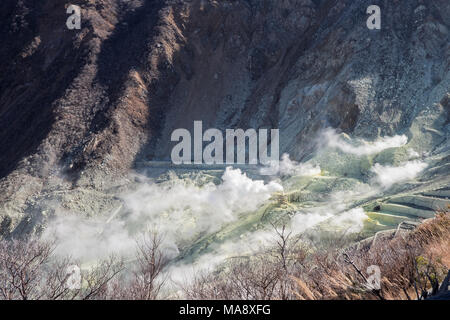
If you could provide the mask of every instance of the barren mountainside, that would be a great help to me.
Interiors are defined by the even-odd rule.
[[[69,30],[66,26],[68,2],[53,0],[7,0],[0,3],[1,48],[0,56],[0,234],[26,231],[27,222],[36,212],[35,202],[62,190],[75,190],[71,200],[83,199],[89,209],[77,204],[78,211],[100,212],[116,207],[116,200],[94,194],[99,190],[106,192],[131,169],[138,169],[148,160],[169,160],[173,144],[170,140],[171,133],[178,128],[192,129],[194,120],[202,120],[204,128],[280,128],[280,153],[289,153],[292,159],[300,161],[308,160],[316,149],[318,133],[327,128],[371,141],[384,136],[405,135],[418,154],[429,152],[442,156],[435,161],[436,173],[448,183],[449,170],[450,100],[450,52],[449,29],[450,3],[446,0],[222,0],[166,0],[74,0],[70,2],[81,7],[81,30]],[[366,9],[371,3],[381,6],[382,30],[368,30]],[[361,177],[350,169],[344,176]]]

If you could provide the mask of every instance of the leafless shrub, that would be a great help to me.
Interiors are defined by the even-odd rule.
[[[263,255],[259,255],[250,259],[237,259],[229,262],[225,271],[212,274],[203,274],[197,275],[192,284],[183,288],[185,295],[189,299],[253,300],[287,299],[292,298],[293,281],[287,275],[281,264],[276,261],[269,261]]]
[[[22,299],[24,300],[41,298],[42,294],[40,289],[42,282],[47,277],[43,277],[43,265],[47,264],[54,248],[51,243],[42,243],[33,238],[28,241],[21,241],[17,240],[7,241],[6,240],[0,241],[0,297],[7,300],[16,299]]]
[[[135,261],[129,262],[127,271],[123,259],[113,255],[107,259],[100,261],[94,265],[81,271],[80,286],[70,287],[67,282],[71,275],[68,271],[69,267],[80,264],[69,258],[62,258],[54,255],[55,242],[47,242],[36,239],[14,240],[0,240],[0,300],[15,300],[19,299],[28,300],[35,300],[44,299],[49,300],[66,299],[71,300],[76,299],[80,300],[107,299],[156,299],[164,282],[164,278],[161,273],[167,262],[160,250],[161,240],[158,235],[144,237],[138,244],[138,253]]]
[[[425,222],[414,231],[404,236],[397,236],[390,240],[377,242],[368,249],[351,250],[348,254],[355,263],[356,268],[363,272],[371,265],[376,265],[380,267],[382,276],[381,283],[381,291],[372,293],[380,298],[389,299],[423,299],[430,295],[436,294],[440,283],[444,278],[449,267],[450,250],[446,250],[450,245],[450,213],[441,212],[437,214],[436,218]],[[366,295],[360,295],[360,299]]]
[[[183,288],[186,297],[190,299],[399,299],[422,299],[442,291],[438,284],[444,281],[450,262],[450,213],[439,213],[435,219],[426,222],[405,237],[399,236],[392,239],[378,242],[366,248],[347,246],[347,250],[342,250],[348,243],[344,236],[335,235],[328,241],[323,241],[316,247],[313,243],[294,238],[285,228],[276,229],[277,238],[274,247],[247,259],[232,259],[221,272],[197,275],[192,285]],[[373,264],[381,268],[381,290],[376,290],[368,286],[367,268]]]
[[[162,273],[168,262],[168,258],[162,252],[161,247],[163,238],[157,233],[153,232],[154,233],[144,235],[137,242],[137,251],[134,269],[132,273],[131,279],[125,280],[126,283],[125,290],[122,290],[119,296],[123,299],[144,300],[152,300],[157,299],[160,292],[168,277],[162,274]]]
[[[49,300],[72,300],[78,297],[79,291],[77,290],[71,290],[67,284],[70,274],[67,272],[69,267],[75,265],[74,261],[66,257],[67,258],[53,259],[45,266],[43,266],[42,272],[45,274],[42,277],[44,282],[41,285],[40,289],[42,292],[41,298]]]
[[[344,250],[341,246],[345,241],[344,237],[335,236],[336,241],[326,241],[317,246],[307,239],[292,236],[285,227],[275,228],[275,241],[273,246],[251,256],[231,259],[218,270],[211,273],[198,273],[190,284],[182,286],[183,297],[190,299],[259,300],[282,299],[423,299],[445,293],[450,277],[447,273],[450,266],[450,212],[438,213],[436,218],[425,222],[414,231],[404,236],[399,236],[359,247],[351,246]],[[136,258],[126,263],[115,255],[83,271],[80,288],[71,289],[67,285],[68,267],[77,264],[69,258],[61,258],[54,255],[55,242],[42,242],[37,239],[17,240],[0,240],[0,299],[133,299],[148,300],[159,298],[167,279],[164,275],[168,260],[161,250],[162,239],[156,232],[143,237],[137,243]],[[370,289],[367,285],[367,266],[376,265],[381,268],[381,290]]]
[[[124,269],[124,264],[123,260],[113,255],[108,258],[108,259],[101,261],[91,268],[87,270],[83,276],[83,282],[78,294],[78,297],[82,300],[87,300],[110,299],[114,297],[115,293],[113,289],[116,289],[112,285],[112,280],[120,274]]]
[[[294,290],[295,284],[292,274],[295,269],[300,268],[302,263],[306,256],[307,249],[300,244],[300,238],[293,237],[284,225],[279,228],[273,225],[275,232],[274,246],[255,254],[251,257],[242,257],[230,259],[224,266],[222,270],[207,274],[203,273],[196,274],[192,283],[182,287],[184,294],[188,299],[255,300],[259,300],[282,299],[286,300],[295,298]]]

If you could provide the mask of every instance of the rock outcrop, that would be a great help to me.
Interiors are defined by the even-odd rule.
[[[137,168],[141,161],[169,159],[171,148],[170,135],[175,128],[192,128],[194,120],[201,120],[207,128],[280,128],[281,151],[298,160],[306,159],[314,149],[318,132],[328,126],[353,136],[371,139],[386,135],[406,134],[417,152],[448,152],[450,128],[450,55],[449,26],[450,4],[447,0],[376,1],[381,6],[382,22],[381,30],[368,30],[366,8],[375,1],[329,0],[190,0],[168,1],[75,0],[70,3],[82,7],[82,25],[80,30],[66,29],[66,3],[53,0],[2,1],[0,8],[1,46],[0,51],[0,205],[0,218],[6,226],[13,212],[23,212],[32,196],[59,189],[91,188],[94,192],[107,189],[130,169]],[[447,156],[436,169],[440,175],[449,175]],[[389,206],[420,202],[403,197]]]

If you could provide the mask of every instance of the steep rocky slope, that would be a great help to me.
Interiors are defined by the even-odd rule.
[[[68,30],[65,25],[67,4],[60,1],[7,0],[0,4],[1,41],[0,58],[0,205],[1,233],[10,233],[28,215],[33,217],[34,202],[56,192],[67,193],[86,202],[78,211],[91,213],[110,210],[118,205],[114,197],[96,193],[118,185],[128,171],[149,160],[169,160],[171,148],[170,135],[175,128],[192,128],[194,120],[202,120],[205,128],[280,128],[281,151],[298,160],[308,159],[315,148],[318,134],[323,128],[332,127],[351,135],[372,140],[380,136],[406,134],[415,151],[446,155],[449,149],[450,119],[450,55],[449,24],[450,4],[444,0],[423,1],[281,0],[176,1],[112,0],[75,0],[71,2],[82,7],[82,30]],[[372,4],[381,5],[382,30],[368,30],[366,8]],[[435,160],[438,175],[449,176],[448,155]]]

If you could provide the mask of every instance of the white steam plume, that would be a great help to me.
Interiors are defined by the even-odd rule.
[[[265,167],[260,169],[260,175],[268,175],[291,176],[312,176],[317,175],[321,173],[321,168],[317,165],[313,165],[309,163],[300,163],[290,159],[288,154],[283,154],[280,162],[272,162],[269,167]]]
[[[193,264],[180,263],[173,265],[168,272],[175,283],[188,283],[193,280],[196,274],[207,273],[213,271],[227,260],[236,257],[249,256],[275,246],[278,239],[275,230],[269,228],[243,234],[239,239],[234,240],[230,240],[213,248],[213,252],[200,256]],[[347,234],[360,232],[363,228],[364,221],[368,218],[362,208],[356,208],[346,211],[340,212],[345,206],[341,204],[333,208],[330,206],[318,208],[314,208],[307,212],[300,212],[295,215],[288,226],[288,232],[292,232],[292,236],[303,233],[325,222],[331,227],[338,228],[345,230]]]
[[[346,140],[333,129],[326,129],[322,134],[322,138],[325,142],[325,145],[334,148],[338,149],[345,153],[353,154],[359,156],[375,154],[387,149],[400,147],[406,145],[408,141],[407,137],[404,135],[398,135],[391,137],[382,137],[372,142],[368,142],[362,139]]]
[[[375,174],[373,181],[381,186],[386,189],[389,188],[395,184],[413,179],[428,166],[423,161],[415,160],[413,161],[409,161],[399,166],[384,166],[377,163],[371,168],[371,172]]]
[[[179,245],[187,245],[196,237],[219,230],[223,225],[236,219],[241,214],[255,210],[271,197],[274,192],[282,191],[283,187],[275,181],[266,184],[262,181],[250,179],[238,169],[227,168],[222,177],[222,183],[216,185],[211,182],[201,186],[192,181],[173,179],[162,184],[150,183],[142,184],[136,191],[129,193],[122,198],[128,211],[126,215],[117,217],[113,219],[104,218],[86,218],[68,214],[55,219],[48,227],[45,234],[49,236],[56,235],[59,241],[58,252],[66,254],[70,254],[75,258],[85,260],[98,259],[112,253],[121,253],[126,252],[135,247],[135,238],[142,232],[149,230],[156,230],[164,236],[166,249],[173,255],[177,255]]]

